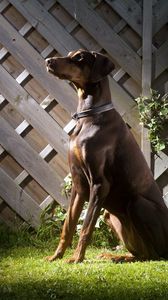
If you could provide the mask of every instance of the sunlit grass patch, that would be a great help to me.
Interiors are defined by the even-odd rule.
[[[24,239],[18,243],[13,237],[13,240],[0,249],[0,299],[5,300],[16,300],[61,299],[73,300],[82,299],[94,300],[105,299],[129,299],[133,300],[138,299],[168,299],[168,262],[164,261],[142,262],[115,264],[110,261],[98,260],[96,256],[106,249],[99,249],[91,246],[87,248],[86,258],[84,262],[79,264],[67,264],[65,260],[73,254],[73,249],[68,250],[64,258],[60,260],[50,263],[44,260],[44,257],[52,253],[54,249],[54,244],[46,243],[36,245],[24,243]]]

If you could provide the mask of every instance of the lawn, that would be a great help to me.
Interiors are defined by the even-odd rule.
[[[98,260],[97,255],[106,250],[89,246],[86,255],[86,259],[83,263],[77,264],[68,264],[64,261],[72,254],[72,249],[68,250],[64,259],[51,263],[47,262],[42,258],[53,252],[54,246],[53,242],[38,242],[32,239],[19,237],[5,229],[0,226],[0,241],[1,245],[0,250],[0,299],[3,300],[13,299],[11,300],[56,299],[69,299],[67,300],[80,299],[96,300],[101,299],[127,299],[131,300],[144,299],[168,299],[168,262],[162,261],[156,261],[115,264],[110,261]]]

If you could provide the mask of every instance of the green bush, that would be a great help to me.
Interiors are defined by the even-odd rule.
[[[165,149],[168,144],[168,94],[165,94],[162,98],[161,95],[156,91],[151,89],[151,93],[150,97],[146,97],[140,96],[139,98],[135,99],[138,105],[139,112],[140,116],[140,120],[143,125],[148,129],[149,140],[151,141],[152,149],[154,153],[157,153]]]
[[[41,215],[41,220],[40,225],[37,231],[37,238],[44,241],[46,240],[50,240],[55,239],[55,238],[60,236],[61,231],[63,224],[64,221],[66,217],[66,213],[64,209],[60,208],[62,207],[58,205],[54,202],[49,205],[43,211]]]

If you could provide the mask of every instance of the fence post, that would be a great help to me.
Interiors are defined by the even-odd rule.
[[[148,97],[150,94],[151,83],[152,77],[152,0],[143,0],[143,25],[142,46],[142,95]],[[142,124],[141,137],[141,148],[143,152],[147,162],[150,167],[151,167],[151,147],[150,142],[148,139],[148,131]]]

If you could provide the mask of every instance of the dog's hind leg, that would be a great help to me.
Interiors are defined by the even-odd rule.
[[[136,200],[131,202],[129,206],[129,211],[130,219],[135,229],[134,242],[136,246],[141,242],[137,240],[139,235],[143,244],[144,254],[142,249],[137,247],[136,251],[139,257],[146,259],[151,259],[168,258],[168,211],[164,204],[160,204],[152,201],[140,195],[136,199]],[[137,236],[136,234],[137,231]]]
[[[109,227],[119,241],[120,240],[124,245],[124,241],[122,235],[122,225],[118,218],[114,215],[105,210],[104,215],[103,214],[105,222]],[[132,262],[136,260],[136,259],[131,253],[125,254],[127,255],[122,255],[110,253],[108,252],[109,253],[104,252],[106,253],[102,253],[96,258],[101,259],[107,259],[112,261],[116,263],[123,262]]]

